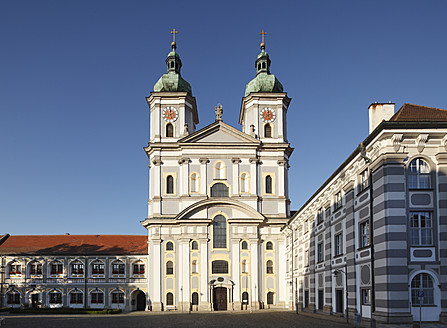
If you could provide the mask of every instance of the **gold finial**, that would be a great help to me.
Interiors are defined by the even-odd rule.
[[[176,31],[174,27],[172,31],[169,32],[172,34],[173,34],[173,43],[172,41],[171,45],[173,49],[174,51],[176,47],[175,37],[175,33],[176,34],[178,33],[177,29]]]
[[[263,30],[259,33],[262,37],[261,49],[265,49],[264,35],[268,34]]]

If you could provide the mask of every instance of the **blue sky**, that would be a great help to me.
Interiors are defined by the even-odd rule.
[[[292,101],[289,110],[289,140],[294,148],[290,169],[292,209],[298,209],[347,157],[368,134],[367,107],[374,101],[396,103],[396,110],[405,102],[447,109],[447,41],[447,1],[225,1],[217,3],[210,1],[18,1],[0,1],[0,233],[23,234],[146,234],[139,221],[145,218],[147,212],[148,180],[147,157],[142,148],[148,143],[149,110],[145,100],[159,77],[166,71],[165,59],[170,49],[172,27],[177,29],[177,49],[183,62],[182,75],[190,83],[197,101],[201,128],[214,121],[214,105],[221,103],[224,109],[223,121],[238,128],[238,117],[245,86],[255,75],[254,62],[259,51],[261,29],[266,30],[266,49],[272,61],[271,70],[281,82]]]

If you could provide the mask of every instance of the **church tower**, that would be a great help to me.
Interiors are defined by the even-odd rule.
[[[150,108],[150,142],[175,142],[179,139],[195,131],[195,127],[199,123],[195,97],[192,96],[192,91],[191,86],[187,81],[183,79],[180,72],[182,65],[180,57],[176,50],[175,33],[175,29],[171,32],[174,36],[174,40],[171,45],[173,50],[168,54],[166,61],[167,67],[167,73],[162,75],[156,83],[150,96],[146,98]]]
[[[264,36],[265,32],[261,32],[263,39],[261,45],[261,53],[259,54],[255,63],[256,72],[256,77],[246,85],[245,95],[242,101],[239,122],[242,126],[243,132],[256,137],[264,142],[273,143],[280,143],[287,142],[287,110],[291,99],[287,97],[287,94],[283,92],[283,86],[274,75],[270,73],[270,69],[271,61],[268,54],[265,50]]]

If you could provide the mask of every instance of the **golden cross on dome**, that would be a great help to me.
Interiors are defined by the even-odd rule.
[[[264,43],[264,35],[268,34],[263,30],[261,30],[263,31],[258,34],[262,35],[262,43]]]
[[[172,34],[173,34],[173,41],[175,44],[175,34],[179,32],[177,30],[176,31],[174,27],[172,31],[169,32]]]

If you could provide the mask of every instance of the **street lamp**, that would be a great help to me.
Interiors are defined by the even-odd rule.
[[[345,270],[338,269],[334,270],[333,274],[336,278],[339,273],[343,273],[345,276],[345,284],[346,302],[346,322],[349,323],[348,297],[348,290],[347,273],[347,266],[345,263]]]
[[[1,278],[0,283],[1,286],[0,291],[0,307],[4,307],[4,297],[3,290],[5,274],[5,262],[4,264],[5,257],[3,256],[1,257],[0,270],[0,276],[1,274],[0,280]]]

